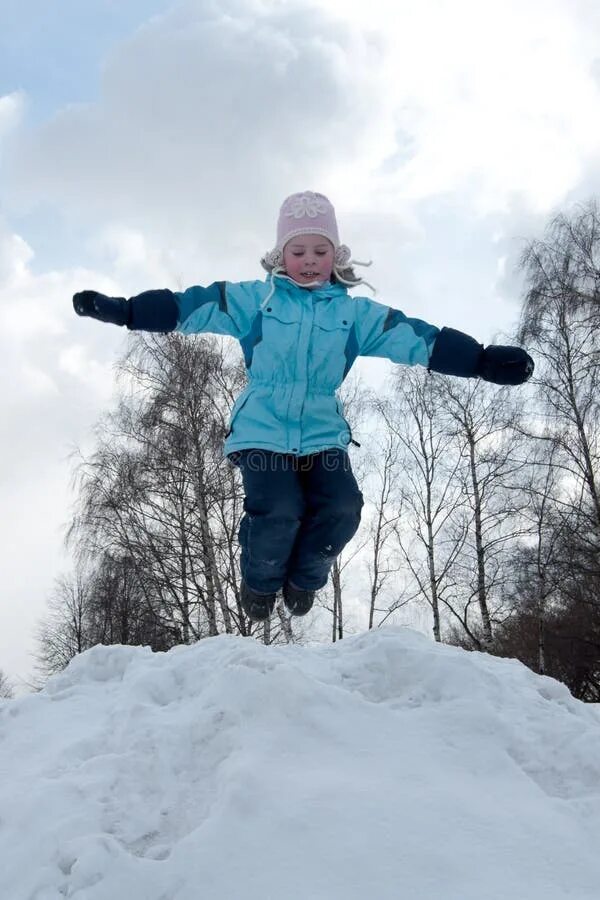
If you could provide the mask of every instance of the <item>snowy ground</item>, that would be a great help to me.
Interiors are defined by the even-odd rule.
[[[600,710],[576,702],[560,684],[534,675],[519,664],[436,645],[415,632],[381,630],[323,647],[267,647],[248,639],[223,636],[163,654],[127,647],[97,647],[78,658],[40,694],[0,704],[0,899],[7,900],[294,900],[596,900],[600,897]]]

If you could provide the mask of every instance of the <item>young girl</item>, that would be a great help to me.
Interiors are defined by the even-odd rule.
[[[432,371],[465,377],[478,377],[500,384],[521,384],[533,371],[533,360],[521,348],[479,345],[473,338],[451,328],[440,329],[362,296],[353,298],[347,290],[364,282],[355,273],[349,248],[340,243],[334,208],[324,195],[307,191],[289,196],[281,206],[275,247],[260,261],[269,274],[265,281],[215,282],[207,287],[195,286],[183,292],[151,290],[128,299],[108,297],[90,289],[73,295],[75,312],[134,330],[193,333],[210,332],[234,336],[242,344],[249,383],[234,404],[224,452],[241,471],[245,494],[244,511],[239,533],[241,549],[241,603],[246,614],[257,622],[271,615],[279,588],[290,613],[303,616],[312,608],[315,592],[326,584],[332,563],[358,529],[363,499],[350,467],[347,446],[354,442],[336,393],[358,355],[384,357],[401,364],[422,365]]]

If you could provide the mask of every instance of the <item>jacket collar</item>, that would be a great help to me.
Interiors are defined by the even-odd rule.
[[[347,295],[347,287],[341,284],[329,282],[318,288],[306,288],[301,286],[285,275],[277,275],[275,282],[276,291],[283,291],[292,296],[300,298],[311,295],[314,300],[320,300],[343,296]],[[266,279],[267,283],[271,284],[272,276],[268,275]]]

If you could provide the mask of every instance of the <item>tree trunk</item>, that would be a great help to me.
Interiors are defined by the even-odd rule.
[[[487,599],[486,578],[486,567],[482,525],[482,508],[475,454],[475,442],[473,434],[469,430],[468,434],[471,480],[474,498],[475,536],[477,576],[477,597],[481,616],[483,633],[483,648],[489,650],[493,643],[492,630]]]
[[[334,605],[333,628],[332,638],[333,642],[343,639],[344,633],[343,610],[342,602],[341,573],[339,559],[335,559],[331,573],[334,596]]]

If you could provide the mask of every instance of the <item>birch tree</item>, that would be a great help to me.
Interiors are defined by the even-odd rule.
[[[521,259],[527,286],[519,336],[534,349],[537,362],[535,384],[543,425],[532,433],[532,437],[547,444],[552,450],[555,467],[560,476],[560,491],[556,501],[556,513],[569,523],[560,546],[560,603],[555,615],[555,649],[572,690],[580,697],[595,696],[600,639],[597,622],[600,617],[600,369],[600,216],[595,201],[574,209],[569,215],[559,215],[549,224],[543,239],[530,242]]]
[[[527,500],[522,511],[523,522],[528,525],[526,538],[512,548],[508,592],[511,598],[511,613],[496,632],[494,651],[503,656],[516,656],[540,674],[552,674],[554,661],[548,657],[547,636],[560,605],[561,584],[562,578],[560,561],[565,534],[569,527],[560,503],[560,472],[554,464],[556,448],[541,441],[528,441],[528,473],[522,484],[522,491]]]
[[[566,482],[571,485],[574,508],[579,506],[579,493],[585,497],[585,525],[580,534],[583,540],[587,529],[591,549],[598,551],[600,531],[600,218],[594,202],[574,212],[573,217],[559,216],[549,225],[544,239],[530,243],[522,257],[522,266],[528,282],[519,337],[535,349],[537,364],[535,383],[546,426],[542,439],[552,442],[561,453],[555,464],[561,466]]]
[[[369,455],[369,465],[368,494],[370,513],[370,521],[366,543],[369,553],[366,564],[369,578],[369,599],[368,628],[383,624],[388,618],[409,602],[405,597],[402,580],[399,576],[401,566],[395,546],[396,530],[401,518],[402,497],[399,489],[400,442],[396,433],[386,427]],[[381,400],[375,400],[372,405],[381,422],[389,423],[389,414]],[[390,582],[395,574],[394,585],[390,589]],[[387,608],[384,607],[386,596],[388,600]]]
[[[399,450],[397,475],[402,503],[402,516],[394,526],[399,551],[404,564],[412,579],[413,589],[408,600],[422,599],[431,607],[433,636],[436,641],[442,641],[442,606],[446,605],[453,611],[453,568],[465,538],[455,534],[450,540],[448,533],[448,523],[463,502],[455,475],[460,461],[449,440],[448,425],[440,399],[439,383],[417,371],[404,369],[396,374],[394,394],[391,403],[379,403],[379,410],[387,429],[397,438]]]
[[[48,601],[46,613],[36,628],[37,654],[37,669],[42,681],[65,668],[72,658],[92,646],[93,642],[88,631],[86,619],[89,598],[92,588],[91,580],[80,566],[72,574],[58,576]]]
[[[449,435],[460,451],[460,461],[453,471],[458,475],[463,502],[455,543],[461,549],[454,561],[459,602],[447,605],[474,648],[490,650],[493,645],[495,624],[501,623],[510,611],[504,586],[512,545],[526,530],[520,516],[528,501],[520,489],[520,477],[526,463],[518,448],[518,426],[520,412],[517,397],[505,388],[494,388],[481,381],[461,381],[440,376],[438,380],[441,401],[451,422]]]
[[[136,337],[121,367],[122,399],[115,411],[106,416],[98,432],[98,448],[79,468],[79,509],[69,536],[72,544],[89,563],[107,552],[115,559],[130,559],[149,613],[168,625],[185,642],[225,631],[250,634],[253,627],[243,615],[239,601],[237,531],[242,509],[242,494],[239,476],[221,456],[228,416],[227,401],[242,377],[238,360],[228,364],[221,345],[209,339],[183,340],[177,335]]]

